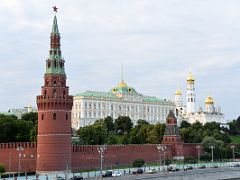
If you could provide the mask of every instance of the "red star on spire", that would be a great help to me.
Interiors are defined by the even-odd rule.
[[[54,12],[57,13],[58,7],[57,9],[56,5],[52,7]]]

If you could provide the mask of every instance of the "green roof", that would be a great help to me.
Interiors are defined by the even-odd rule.
[[[174,105],[174,103],[170,101],[158,99],[157,97],[149,96],[144,96],[143,99],[145,102],[149,102],[162,103],[172,105]]]
[[[109,92],[103,92],[91,91],[87,91],[85,92],[79,93],[74,96],[78,96],[89,97],[101,98],[105,98],[116,99],[121,99],[119,98],[113,94]]]

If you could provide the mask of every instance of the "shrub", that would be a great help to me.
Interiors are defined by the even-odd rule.
[[[141,159],[138,159],[134,160],[134,161],[132,165],[134,167],[143,167],[141,166],[145,165],[145,160]]]
[[[185,158],[184,161],[186,163],[196,163],[197,161],[194,157],[190,156],[189,156]]]
[[[0,174],[4,173],[5,171],[4,165],[2,164],[0,164]]]

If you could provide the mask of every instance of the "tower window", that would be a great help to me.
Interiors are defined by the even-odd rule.
[[[44,120],[44,114],[42,114],[41,119],[42,120]]]
[[[57,83],[55,82],[57,81],[54,81],[54,85],[55,87]]]
[[[56,120],[56,113],[53,113],[53,120]]]
[[[56,89],[54,89],[53,92],[53,96],[56,97]]]
[[[68,120],[68,114],[66,114],[66,120]]]
[[[47,93],[45,89],[44,91],[44,96],[46,96],[46,92]]]

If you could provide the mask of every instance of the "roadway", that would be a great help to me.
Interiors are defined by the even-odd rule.
[[[164,179],[165,180],[228,180],[232,179],[236,180],[240,180],[240,167],[222,167],[218,168],[215,168],[197,169],[185,171],[172,172],[166,173],[149,174],[133,175],[124,175],[120,177],[116,177],[104,178],[102,179],[111,180],[143,180],[147,179],[158,180]]]

